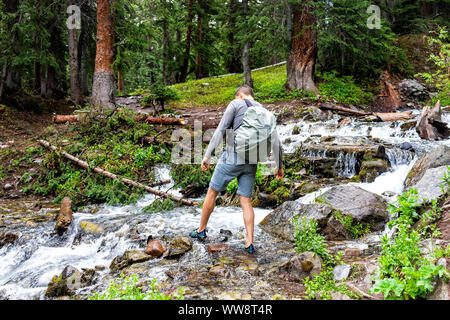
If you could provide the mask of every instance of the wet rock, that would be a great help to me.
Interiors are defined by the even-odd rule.
[[[145,253],[152,256],[157,257],[158,257],[162,256],[164,252],[164,248],[160,241],[158,240],[154,240],[149,242],[148,242]]]
[[[414,147],[409,143],[407,142],[403,142],[400,146],[400,148],[401,150],[414,151]]]
[[[361,250],[358,248],[346,248],[344,252],[344,256],[347,257],[359,257],[361,253]]]
[[[261,221],[259,225],[264,230],[289,241],[295,241],[295,228],[290,220],[297,216],[305,216],[309,219],[313,218],[317,220],[320,227],[325,227],[329,217],[333,210],[331,207],[325,204],[301,204],[300,202],[292,201],[285,202],[279,207],[274,210]]]
[[[433,292],[429,294],[427,300],[446,300],[446,301],[450,300],[450,281],[441,278],[438,281]],[[443,265],[449,272],[450,270],[450,258],[442,258],[438,261],[437,265]]]
[[[0,234],[0,248],[10,243],[12,243],[18,239],[19,235],[15,233],[9,232],[4,232]]]
[[[70,226],[73,220],[72,211],[72,202],[70,198],[68,197],[64,197],[62,201],[62,202],[59,214],[57,218],[57,222],[55,228],[55,229],[59,235],[62,235]]]
[[[88,221],[81,221],[80,226],[83,231],[89,234],[96,234],[96,235],[105,233],[104,232],[104,229],[100,226],[92,222]]]
[[[445,145],[440,145],[440,146],[427,153],[420,157],[411,169],[406,178],[405,183],[405,187],[408,188],[414,186],[423,176],[428,169],[438,168],[443,166],[450,165],[450,147]]]
[[[164,258],[175,259],[179,258],[180,257],[187,252],[192,249],[192,240],[186,237],[176,237],[169,242],[169,245],[165,252],[163,256]]]
[[[227,273],[226,269],[224,268],[223,264],[219,264],[210,268],[209,272],[208,270],[208,275],[216,277],[225,277]]]
[[[405,181],[405,189],[413,188],[417,189],[421,200],[426,199],[430,200],[440,196],[442,193],[440,186],[444,173],[448,171],[446,166],[450,165],[450,146],[442,145],[422,156],[419,159],[410,170]]]
[[[321,199],[335,210],[340,212],[343,216],[349,216],[356,222],[370,224],[372,231],[378,231],[383,229],[389,218],[387,211],[387,202],[381,196],[358,187],[349,185],[340,185],[332,188],[324,193],[321,197]]]
[[[335,281],[339,281],[346,280],[350,274],[351,270],[351,266],[349,265],[345,265],[337,265],[333,270],[333,277]]]
[[[264,193],[259,193],[258,196],[258,207],[263,208],[273,208],[277,206],[277,197],[273,195]]]
[[[323,262],[320,256],[312,252],[305,252],[291,258],[286,262],[283,263],[279,268],[279,274],[280,278],[289,281],[303,281],[307,276],[315,275],[319,274],[323,264]]]
[[[219,234],[225,236],[230,237],[232,236],[232,232],[230,230],[220,229]]]
[[[430,96],[426,88],[416,80],[412,79],[407,79],[402,81],[399,85],[400,91],[407,97],[418,102],[426,101]]]
[[[298,126],[296,126],[293,128],[292,135],[296,135],[300,134],[300,127]]]
[[[231,247],[227,244],[210,244],[207,246],[207,250],[209,253],[213,253],[225,251],[229,249]]]
[[[110,265],[110,269],[112,272],[116,272],[135,263],[138,263],[147,261],[153,258],[152,257],[152,256],[145,253],[145,252],[138,250],[127,250],[122,256],[118,256],[112,260],[112,261]]]
[[[362,182],[372,182],[380,175],[388,171],[388,167],[387,162],[381,159],[377,159],[377,160],[366,161],[362,162],[361,166],[361,170],[359,174],[359,177]]]
[[[301,118],[306,121],[316,122],[319,121],[325,121],[329,119],[329,113],[325,112],[320,109],[316,107],[309,107],[303,110]]]
[[[415,128],[417,122],[415,120],[413,121],[409,121],[402,124],[401,125],[400,127],[402,131],[407,131],[413,128]]]
[[[353,299],[346,295],[340,292],[333,292],[335,291],[331,292],[331,300],[353,300]]]
[[[46,291],[45,296],[54,298],[64,296],[70,296],[74,294],[78,289],[91,285],[93,281],[95,274],[95,270],[91,269],[88,269],[83,272],[81,272],[77,269],[71,266],[66,266],[62,272],[59,276],[54,276],[49,283]]]

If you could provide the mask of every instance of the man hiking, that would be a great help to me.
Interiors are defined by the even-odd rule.
[[[262,162],[265,158],[264,151],[267,155],[272,151],[277,165],[276,176],[278,181],[284,177],[282,166],[282,147],[276,129],[276,121],[274,116],[260,104],[254,100],[254,94],[252,88],[246,84],[237,89],[234,99],[228,106],[208,146],[201,164],[201,168],[205,172],[209,169],[212,152],[220,145],[226,133],[226,146],[221,158],[215,168],[203,205],[200,224],[198,229],[190,233],[190,237],[203,240],[207,237],[206,232],[207,223],[214,208],[216,198],[220,192],[224,191],[229,183],[236,177],[239,185],[236,193],[240,195],[240,203],[243,211],[243,215],[246,232],[245,250],[249,253],[254,253],[255,249],[253,245],[254,223],[254,213],[251,202],[258,161]],[[265,150],[260,144],[266,146]],[[256,151],[258,155],[254,156]]]

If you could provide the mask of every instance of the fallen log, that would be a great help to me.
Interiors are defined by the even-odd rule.
[[[422,139],[429,140],[440,140],[447,139],[450,135],[450,128],[448,128],[447,123],[443,122],[441,118],[441,114],[440,101],[438,101],[433,109],[428,106],[424,107],[422,111],[419,119],[416,126],[416,131]]]
[[[408,112],[403,112],[383,113],[374,113],[380,120],[384,122],[395,121],[399,121],[410,120],[414,118],[414,116],[411,111],[406,111]]]
[[[330,110],[342,115],[348,116],[349,115],[357,116],[362,116],[366,117],[368,116],[373,117],[373,121],[380,121],[384,122],[404,120],[409,120],[414,118],[411,111],[403,112],[392,112],[388,113],[374,112],[366,112],[347,108],[338,106],[331,106],[322,104],[318,108],[325,110]]]
[[[160,118],[151,116],[140,116],[136,118],[136,120],[153,124],[170,125],[183,125],[186,123],[183,119],[179,118],[175,118],[163,117]]]
[[[80,166],[86,169],[91,169],[95,172],[111,179],[120,179],[124,183],[130,186],[133,186],[138,188],[142,188],[148,192],[154,194],[163,198],[168,198],[184,204],[190,206],[194,206],[198,204],[198,203],[183,198],[177,197],[161,191],[142,184],[138,182],[128,179],[119,177],[118,175],[109,172],[97,167],[92,167],[86,162],[71,155],[65,151],[61,151],[56,147],[52,145],[48,142],[44,140],[39,140],[40,144],[56,152],[58,152],[66,158],[74,162]]]
[[[53,120],[54,123],[60,124],[68,122],[74,123],[79,121],[79,116],[77,115],[54,115],[52,120]]]
[[[351,109],[343,107],[337,106],[332,106],[323,104],[318,107],[321,109],[335,111],[335,112],[346,115],[348,114],[360,116],[365,116],[373,114],[371,112],[367,112],[356,110]]]

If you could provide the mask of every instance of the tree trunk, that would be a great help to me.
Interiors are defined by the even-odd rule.
[[[73,28],[68,28],[68,36],[69,58],[69,66],[71,95],[71,99],[74,104],[78,106],[82,104],[82,98],[80,85],[79,68],[80,63],[79,61],[80,55],[79,57],[78,38],[78,33],[77,29]],[[73,2],[69,0],[69,6]]]
[[[124,94],[125,89],[124,86],[124,79],[120,70],[117,73],[117,83],[118,91],[122,94]]]
[[[168,58],[167,56],[168,38],[168,24],[167,19],[163,19],[163,45],[162,64],[162,73],[163,83],[166,87],[168,85],[168,81],[166,71],[167,62]]]
[[[93,77],[92,99],[91,104],[95,107],[99,107],[114,108],[114,73],[112,65],[114,61],[114,26],[111,6],[115,0],[98,0],[97,7],[97,35],[95,69]]]
[[[239,43],[237,42],[236,35],[237,32],[236,27],[236,17],[238,13],[238,4],[236,0],[229,0],[229,13],[228,26],[227,30],[228,34],[227,36],[229,45],[229,51],[225,58],[225,63],[227,71],[231,73],[237,73],[242,72],[242,68],[240,59],[241,55],[241,51]]]
[[[315,61],[317,56],[317,36],[314,27],[314,18],[308,5],[313,0],[303,1],[303,4],[293,6],[293,27],[291,53],[288,59],[287,68],[287,78],[286,87],[289,91],[294,89],[317,92],[317,88],[314,82]]]
[[[245,84],[246,84],[253,88],[253,81],[251,73],[250,61],[249,56],[249,43],[248,39],[246,39],[243,50],[242,56],[243,70],[244,70]],[[243,0],[243,8],[245,23],[247,27],[249,25],[247,21],[248,7],[248,0]]]
[[[186,37],[185,52],[183,60],[183,63],[181,67],[180,76],[179,82],[185,82],[188,74],[189,61],[190,57],[191,41],[192,35],[192,31],[193,9],[193,0],[188,0],[188,9],[187,7],[188,12],[187,27]]]
[[[203,18],[199,13],[198,20],[198,36],[197,40],[198,42],[198,46],[196,60],[196,79],[199,79],[203,77],[202,64],[202,51],[201,46],[203,34]]]

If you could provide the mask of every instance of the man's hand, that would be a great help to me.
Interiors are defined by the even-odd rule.
[[[206,171],[209,170],[210,166],[210,159],[206,157],[202,160],[201,167],[201,168],[204,172],[208,172]]]
[[[279,168],[281,169],[278,169],[276,176],[276,178],[278,181],[282,179],[283,179],[284,175],[283,169]]]

